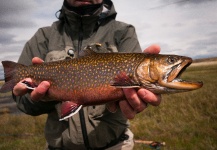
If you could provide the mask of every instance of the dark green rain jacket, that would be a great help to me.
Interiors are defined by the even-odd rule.
[[[39,57],[47,62],[65,59],[68,57],[79,57],[85,46],[94,43],[101,43],[103,47],[108,47],[114,51],[125,52],[142,52],[135,32],[135,28],[131,25],[121,22],[115,20],[116,12],[111,1],[106,0],[102,6],[91,16],[81,16],[69,10],[63,5],[60,15],[60,19],[52,24],[52,26],[40,28],[30,40],[26,44],[22,52],[18,62],[27,65],[32,64],[32,57]],[[48,144],[53,147],[63,147],[66,149],[84,149],[84,143],[79,115],[78,113],[72,117],[63,121],[59,121],[61,103],[53,102],[32,102],[28,93],[27,95],[14,97],[18,107],[20,110],[27,114],[35,116],[43,114],[48,114],[48,115],[45,127],[45,136]],[[114,113],[109,112],[106,107],[106,105],[99,105],[95,106],[83,107],[87,133],[90,147],[95,148],[104,147],[112,141],[118,139],[123,132],[129,127],[128,120],[123,115],[119,109]],[[68,55],[69,53],[72,54],[73,51],[74,55]]]

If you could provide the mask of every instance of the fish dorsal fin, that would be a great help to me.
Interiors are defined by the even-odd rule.
[[[140,87],[140,85],[134,81],[131,77],[124,72],[120,72],[114,79],[114,83],[110,86],[113,86],[117,88],[136,88]]]
[[[82,105],[79,105],[73,102],[69,101],[64,101],[66,102],[62,102],[61,109],[61,118],[59,120],[61,121],[71,117],[75,114],[81,109]]]

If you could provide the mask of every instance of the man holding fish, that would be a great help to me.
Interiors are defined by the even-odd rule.
[[[62,103],[57,101],[44,102],[44,97],[52,83],[48,81],[43,81],[30,91],[24,83],[31,84],[32,78],[25,78],[14,87],[13,91],[13,95],[19,109],[25,113],[34,116],[47,113],[48,116],[45,128],[45,135],[48,145],[47,149],[53,150],[72,149],[121,149],[128,150],[133,149],[133,135],[129,129],[129,124],[127,119],[133,119],[137,113],[141,112],[150,104],[156,106],[160,104],[161,99],[160,95],[155,94],[143,88],[138,90],[131,88],[126,88],[122,89],[126,99],[101,105],[87,106],[79,109],[80,111],[67,119],[59,121],[61,115]],[[142,52],[133,26],[125,23],[119,22],[115,20],[116,14],[113,4],[110,0],[65,0],[60,11],[59,20],[53,23],[52,26],[39,29],[35,35],[27,42],[20,57],[18,62],[25,65],[40,64],[46,62],[57,61],[67,59],[72,59],[85,56],[84,47],[93,43],[99,43],[106,47],[107,51],[100,51],[101,53],[122,52],[137,53]],[[147,53],[151,53],[155,54],[159,53],[160,49],[157,45],[152,45],[143,52]],[[65,106],[67,109],[69,106]]]

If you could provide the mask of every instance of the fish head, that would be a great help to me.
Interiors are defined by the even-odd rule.
[[[172,93],[183,92],[197,89],[202,87],[204,83],[196,81],[195,82],[182,80],[180,77],[181,75],[192,62],[192,59],[189,57],[174,55],[161,55],[157,54],[159,55],[151,55],[148,65],[146,65],[146,69],[147,73],[146,74],[146,79],[140,76],[140,77],[143,81],[144,86],[155,93]],[[143,66],[142,64],[137,68],[141,70],[141,66]],[[148,79],[148,82],[144,80]]]

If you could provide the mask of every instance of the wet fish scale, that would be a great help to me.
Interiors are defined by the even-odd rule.
[[[21,66],[18,70],[19,80],[28,77],[32,78],[35,83],[38,84],[44,80],[48,81],[52,84],[48,93],[51,98],[62,100],[69,100],[73,99],[76,101],[81,97],[85,98],[87,96],[73,96],[79,93],[84,93],[89,96],[96,92],[96,86],[100,90],[97,95],[92,97],[99,97],[100,93],[108,93],[108,89],[114,91],[114,87],[109,86],[112,84],[114,77],[122,71],[127,73],[132,74],[139,60],[141,61],[141,58],[133,56],[130,54],[126,54],[121,56],[117,55],[109,54],[96,54],[96,55],[82,59],[75,59],[67,61],[63,61],[50,63],[45,63],[42,65],[34,65],[27,68]],[[55,96],[57,92],[59,96]]]
[[[11,62],[3,62],[4,68],[8,68],[7,65],[14,69],[12,77],[9,73],[6,74],[6,81],[13,79],[9,85],[11,89],[14,84],[27,77],[32,78],[35,85],[39,84],[42,81],[49,81],[51,85],[46,95],[52,100],[65,101],[72,101],[77,104],[88,105],[100,104],[115,100],[119,100],[125,98],[121,88],[123,87],[127,88],[144,87],[155,93],[172,93],[186,91],[196,89],[202,86],[202,82],[182,82],[181,80],[177,80],[176,77],[181,70],[183,68],[192,62],[191,58],[173,55],[155,55],[140,53],[91,53],[90,55],[81,57],[76,59],[39,64],[37,65],[25,66]],[[0,91],[5,91],[9,88],[6,86]],[[171,82],[166,82],[168,77]],[[5,72],[12,72],[9,70]],[[16,69],[13,65],[17,67]]]
[[[192,59],[188,57],[173,55],[167,55],[136,53],[102,53],[88,52],[89,55],[76,59],[54,62],[45,63],[36,65],[26,66],[8,61],[3,61],[2,63],[4,67],[5,75],[5,83],[0,90],[0,92],[6,92],[13,89],[13,88],[19,81],[29,77],[33,80],[33,84],[26,81],[22,82],[30,89],[34,89],[41,81],[49,81],[51,86],[48,90],[46,95],[48,98],[43,100],[53,100],[62,101],[61,113],[61,120],[68,118],[77,113],[82,106],[102,104],[113,101],[126,99],[125,98],[122,88],[145,88],[157,94],[183,92],[197,89],[203,86],[203,82],[196,82],[186,81],[179,79],[180,74],[184,71],[185,68],[191,64]],[[91,50],[91,47],[87,47],[87,50]],[[99,47],[99,44],[95,45]]]

